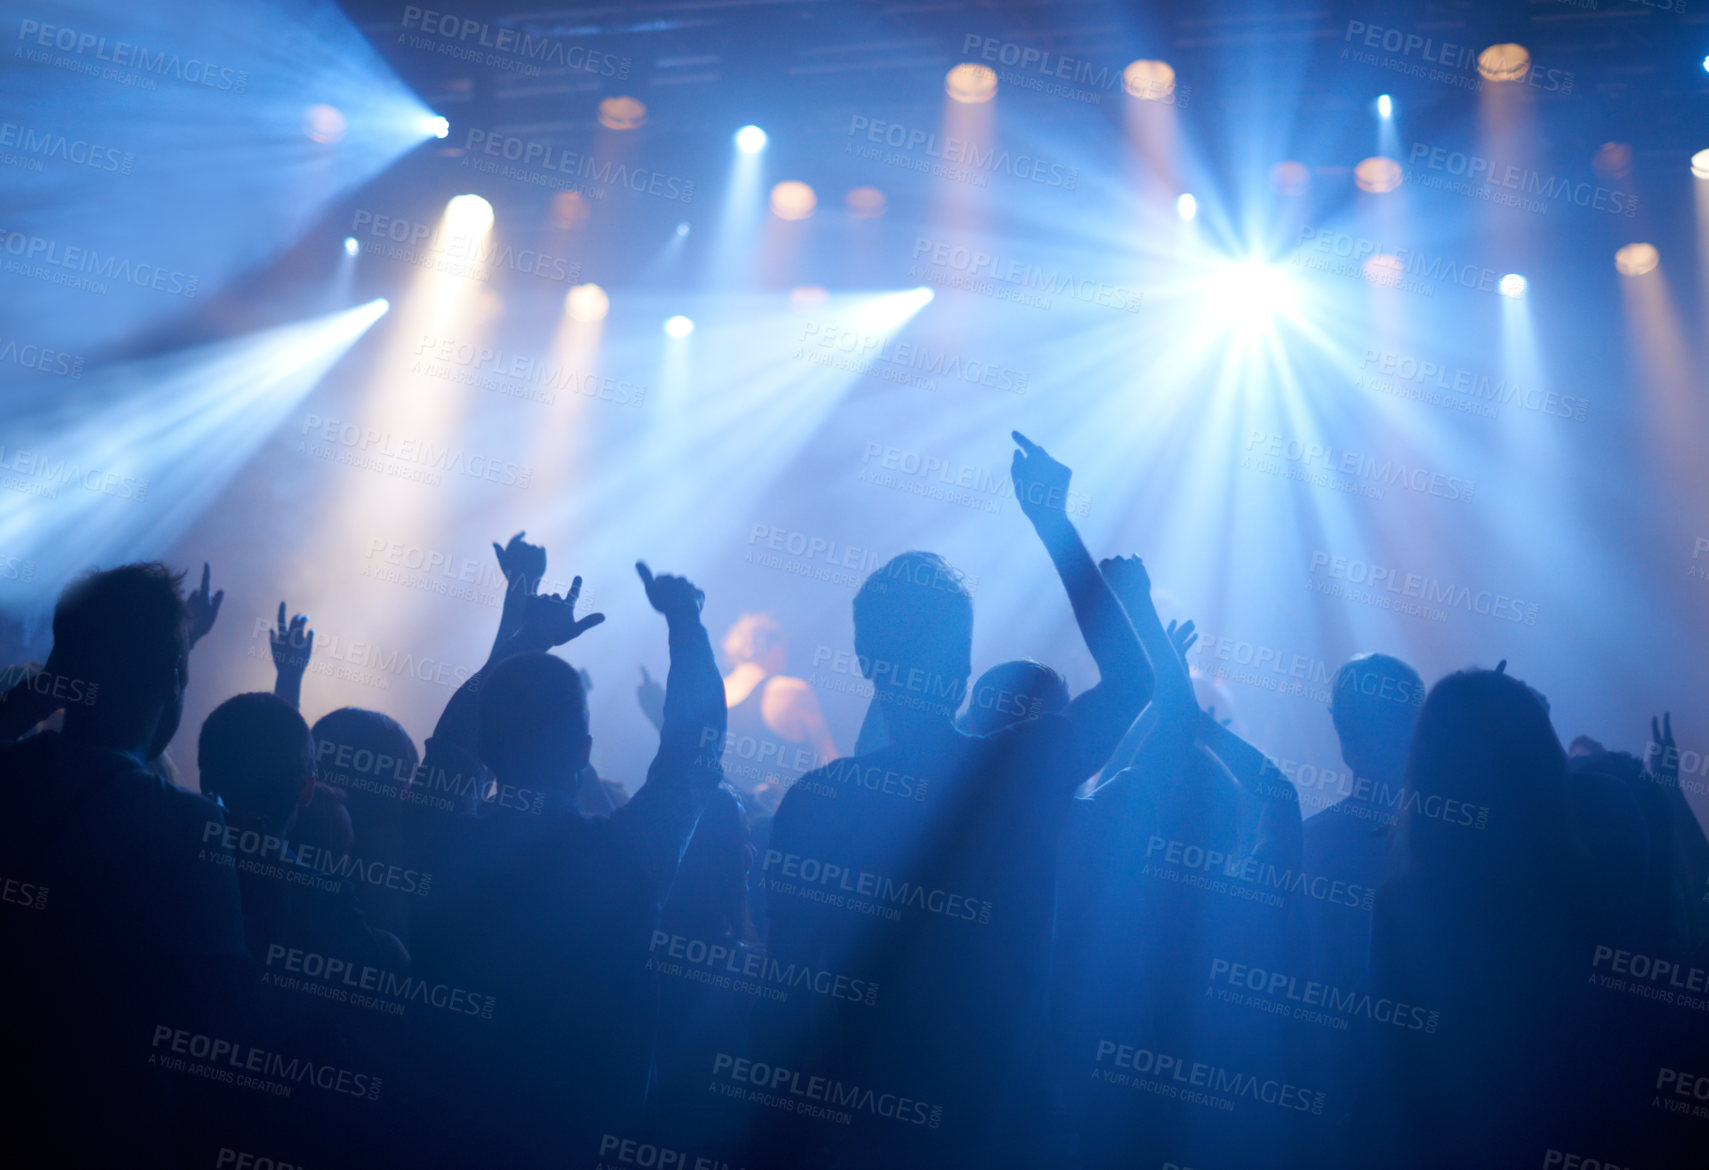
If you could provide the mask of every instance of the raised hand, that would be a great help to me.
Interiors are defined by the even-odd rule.
[[[665,693],[664,687],[652,678],[644,666],[641,668],[642,682],[637,686],[636,693],[638,702],[646,718],[657,728],[662,728],[664,719]]]
[[[1658,781],[1667,786],[1678,787],[1680,756],[1671,729],[1671,713],[1664,713],[1660,724],[1653,716],[1651,721],[1652,733],[1652,742],[1649,747],[1649,766]]]
[[[684,617],[698,620],[705,594],[684,577],[673,575],[660,575],[656,577],[645,563],[638,561],[636,567],[650,603],[654,609],[673,621]]]
[[[525,532],[518,532],[502,548],[497,542],[493,542],[494,551],[502,572],[510,589],[520,589],[525,595],[532,596],[538,588],[545,575],[546,565],[546,551],[542,546],[530,544],[524,541]]]
[[[1151,580],[1142,560],[1137,556],[1119,556],[1101,560],[1098,565],[1100,572],[1124,607],[1132,610],[1135,604],[1149,603],[1151,591]]]
[[[1187,654],[1191,647],[1198,640],[1194,622],[1189,620],[1179,626],[1172,619],[1168,624],[1166,633],[1183,665],[1187,665]]]
[[[314,632],[307,629],[308,615],[298,614],[286,621],[286,603],[281,601],[278,608],[277,629],[269,633],[272,658],[279,676],[291,676],[301,680],[312,654]]]
[[[546,594],[528,597],[520,635],[541,650],[569,642],[605,620],[603,613],[590,614],[580,619],[575,618],[574,609],[582,588],[582,578],[578,575],[573,580],[567,595]]]
[[[186,600],[186,605],[190,615],[190,621],[187,633],[190,648],[214,626],[223,600],[223,590],[210,594],[210,566],[204,562],[200,588],[190,594]]]
[[[1068,467],[1051,457],[1046,451],[1015,430],[1011,435],[1019,448],[1012,458],[1011,474],[1017,501],[1024,515],[1035,524],[1054,515],[1065,516],[1071,472]]]

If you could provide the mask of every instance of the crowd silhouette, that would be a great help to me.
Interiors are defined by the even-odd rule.
[[[853,600],[853,653],[874,693],[852,753],[842,756],[773,619],[747,613],[714,652],[694,584],[636,563],[639,586],[664,624],[670,671],[636,692],[659,740],[644,782],[632,793],[594,772],[587,678],[554,653],[604,620],[577,612],[581,578],[562,596],[537,594],[547,554],[519,536],[494,548],[508,587],[490,657],[452,696],[424,746],[385,713],[347,706],[309,722],[298,711],[313,635],[279,603],[273,692],[231,696],[194,735],[200,793],[185,788],[170,762],[196,641],[216,622],[223,595],[152,562],[89,572],[60,596],[47,661],[16,671],[0,702],[0,837],[10,1146],[49,1166],[200,1167],[907,1168],[1665,1168],[1709,1165],[1709,842],[1684,798],[1670,716],[1653,723],[1642,758],[1556,735],[1545,696],[1498,665],[1426,682],[1395,656],[1364,653],[1335,672],[1329,712],[1352,783],[1308,819],[1285,771],[1199,700],[1187,662],[1194,626],[1163,621],[1139,557],[1094,560],[1066,513],[1070,469],[1016,432],[1014,494],[1058,579],[1099,679],[1077,695],[1049,664],[1016,659],[973,676],[973,597],[955,568],[931,552],[906,551],[874,571]]]

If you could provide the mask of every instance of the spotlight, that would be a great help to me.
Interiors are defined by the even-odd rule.
[[[768,142],[768,136],[761,128],[750,124],[737,131],[734,137],[735,144],[740,152],[750,154],[759,152],[764,149]]]
[[[693,321],[685,316],[677,315],[666,320],[663,327],[665,332],[674,339],[686,338],[695,328]]]
[[[886,198],[882,192],[872,187],[864,186],[851,189],[845,194],[845,206],[851,217],[859,219],[872,218],[882,215],[886,208]]]
[[[1163,100],[1171,95],[1175,87],[1175,70],[1164,61],[1142,59],[1131,62],[1124,70],[1122,76],[1124,89],[1129,95],[1142,100]]]
[[[580,227],[587,222],[590,214],[590,207],[587,199],[579,191],[560,191],[552,197],[549,206],[549,221],[553,227],[563,230],[572,230]]]
[[[580,322],[595,322],[605,319],[610,305],[608,294],[597,284],[587,283],[572,287],[566,295],[565,310],[571,318]]]
[[[996,93],[998,79],[996,73],[987,66],[971,63],[963,63],[954,67],[946,74],[945,91],[951,99],[964,103],[979,103],[991,100]]]
[[[1292,284],[1284,273],[1255,258],[1226,265],[1215,285],[1215,302],[1228,323],[1243,329],[1263,328],[1273,316],[1293,299],[1294,292]]]
[[[1630,277],[1641,276],[1655,269],[1659,263],[1659,251],[1649,243],[1638,242],[1622,246],[1615,254],[1616,269],[1622,275]]]
[[[421,124],[422,132],[436,139],[444,139],[448,137],[450,128],[449,120],[442,116],[430,115],[423,118]]]
[[[304,129],[306,136],[317,143],[335,143],[343,139],[347,130],[347,123],[343,114],[335,107],[325,104],[317,104],[309,107],[305,113]]]
[[[686,238],[690,233],[690,225],[686,222],[681,222],[676,226],[675,233],[676,238]]]
[[[1377,109],[1379,116],[1385,119],[1390,118],[1393,112],[1393,104],[1391,96],[1387,94],[1382,94],[1377,100]]]
[[[385,298],[378,298],[369,304],[368,309],[372,314],[372,318],[376,320],[380,317],[385,315],[389,311],[390,305],[389,300]]]
[[[1501,295],[1516,299],[1523,297],[1528,287],[1526,279],[1518,274],[1507,274],[1502,277],[1498,283],[1498,290]]]
[[[1630,144],[1618,142],[1608,142],[1599,147],[1592,160],[1593,169],[1599,174],[1615,178],[1623,178],[1629,176],[1632,170],[1633,158],[1633,150]]]
[[[601,125],[614,130],[635,130],[646,123],[647,116],[646,106],[636,98],[625,96],[614,96],[602,100],[598,105],[597,116]]]
[[[770,203],[772,212],[780,218],[787,220],[799,220],[811,217],[816,207],[816,194],[808,184],[793,180],[786,180],[775,185],[771,192]]]
[[[494,212],[490,203],[479,195],[463,194],[455,197],[447,203],[445,215],[446,225],[455,235],[478,235],[490,229],[494,220]]]
[[[1709,56],[1706,56],[1702,62],[1702,66],[1705,71],[1709,73]]]
[[[1529,52],[1523,46],[1513,43],[1503,43],[1489,46],[1478,56],[1478,70],[1483,78],[1493,81],[1517,81],[1523,79],[1531,64]]]
[[[1184,220],[1191,220],[1196,217],[1197,205],[1195,197],[1189,193],[1183,193],[1178,198],[1176,204],[1178,215]]]
[[[1709,180],[1709,148],[1696,152],[1691,158],[1691,172],[1695,178]]]
[[[360,242],[354,237],[347,237],[343,242],[343,249],[346,254],[353,257],[359,254],[360,250]]]
[[[1388,193],[1400,187],[1403,177],[1403,170],[1397,161],[1381,156],[1373,156],[1360,162],[1355,169],[1354,176],[1358,189],[1371,193]]]

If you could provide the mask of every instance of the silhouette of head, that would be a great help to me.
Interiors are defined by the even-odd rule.
[[[787,667],[788,645],[781,626],[769,613],[750,613],[740,616],[726,634],[722,642],[723,653],[732,664],[755,663],[763,667],[768,675],[781,674]]]
[[[346,706],[324,716],[313,725],[312,732],[316,746],[317,776],[324,783],[343,790],[357,832],[367,832],[397,806],[398,798],[410,784],[420,760],[410,735],[395,720],[377,711]]]
[[[972,601],[961,573],[935,554],[909,551],[894,558],[868,576],[854,601],[855,648],[863,675],[874,683],[878,696],[898,712],[917,711],[951,717],[960,706],[971,673]]]
[[[1408,761],[1403,829],[1412,862],[1426,866],[1443,865],[1464,872],[1487,869],[1486,861],[1531,863],[1569,838],[1563,823],[1567,789],[1567,756],[1537,695],[1521,681],[1494,671],[1474,670],[1450,674],[1432,688],[1419,714]]]
[[[561,659],[544,653],[514,655],[495,666],[479,692],[478,748],[482,761],[501,779],[527,779],[540,786],[554,786],[573,795],[589,759],[591,742],[586,692],[577,670]]]
[[[1399,781],[1404,774],[1408,749],[1417,715],[1427,690],[1415,669],[1393,656],[1372,653],[1356,656],[1338,668],[1332,681],[1331,717],[1340,741],[1343,760],[1355,775],[1373,779]]]
[[[53,617],[53,661],[55,670],[86,688],[95,687],[93,702],[67,704],[65,725],[70,732],[93,731],[105,741],[128,750],[140,747],[145,760],[157,756],[171,739],[180,723],[188,660],[188,613],[180,590],[181,576],[159,563],[137,563],[91,574],[69,585],[59,600]]]
[[[1047,714],[1060,713],[1067,708],[1070,698],[1066,682],[1052,668],[1030,659],[1005,662],[986,671],[973,685],[968,707],[956,721],[960,729],[969,734],[985,736],[1017,722]]]
[[[235,823],[262,827],[275,833],[289,829],[298,809],[311,798],[315,773],[315,749],[308,725],[290,704],[267,692],[239,694],[219,705],[203,723],[198,742],[198,761],[203,792],[219,798]]]

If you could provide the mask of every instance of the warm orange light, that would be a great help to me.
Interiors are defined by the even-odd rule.
[[[1272,187],[1277,193],[1286,196],[1295,196],[1303,194],[1310,187],[1310,169],[1298,161],[1286,160],[1272,167],[1269,174],[1269,180]]]
[[[1162,100],[1168,98],[1175,89],[1176,74],[1172,67],[1162,60],[1134,60],[1124,69],[1122,77],[1125,91],[1131,96],[1144,100]]]
[[[1393,191],[1402,184],[1403,172],[1400,164],[1394,160],[1380,156],[1374,156],[1365,159],[1356,166],[1354,174],[1356,184],[1361,190],[1372,193],[1385,193]]]
[[[816,208],[816,194],[808,184],[793,180],[786,180],[775,185],[771,191],[770,204],[772,212],[780,218],[787,220],[800,220],[810,217]]]
[[[636,98],[625,96],[616,96],[603,99],[598,106],[598,120],[605,127],[615,130],[632,130],[646,124],[647,112],[645,105]]]
[[[1613,178],[1624,178],[1631,174],[1633,163],[1633,151],[1630,144],[1619,142],[1610,142],[1602,145],[1596,152],[1592,160],[1593,169],[1600,175]]]
[[[954,100],[965,103],[978,103],[991,100],[996,93],[998,80],[995,72],[987,66],[971,63],[962,63],[947,72],[945,87],[947,95]]]
[[[582,322],[596,322],[604,319],[608,314],[610,303],[608,294],[597,284],[589,283],[572,287],[566,295],[565,305],[566,311],[572,319]]]
[[[579,191],[560,191],[552,197],[549,207],[549,218],[552,226],[562,230],[572,230],[580,227],[587,222],[591,210],[587,199]]]
[[[1659,263],[1659,251],[1650,243],[1638,242],[1621,247],[1615,254],[1615,262],[1617,270],[1621,275],[1632,277],[1641,276],[1655,269]]]
[[[864,186],[851,189],[845,195],[845,207],[851,216],[862,219],[876,217],[882,215],[886,209],[886,199],[883,193],[876,188]]]
[[[1523,46],[1513,43],[1503,43],[1489,46],[1479,54],[1478,69],[1483,78],[1493,81],[1517,81],[1523,79],[1532,63],[1529,53]]]

